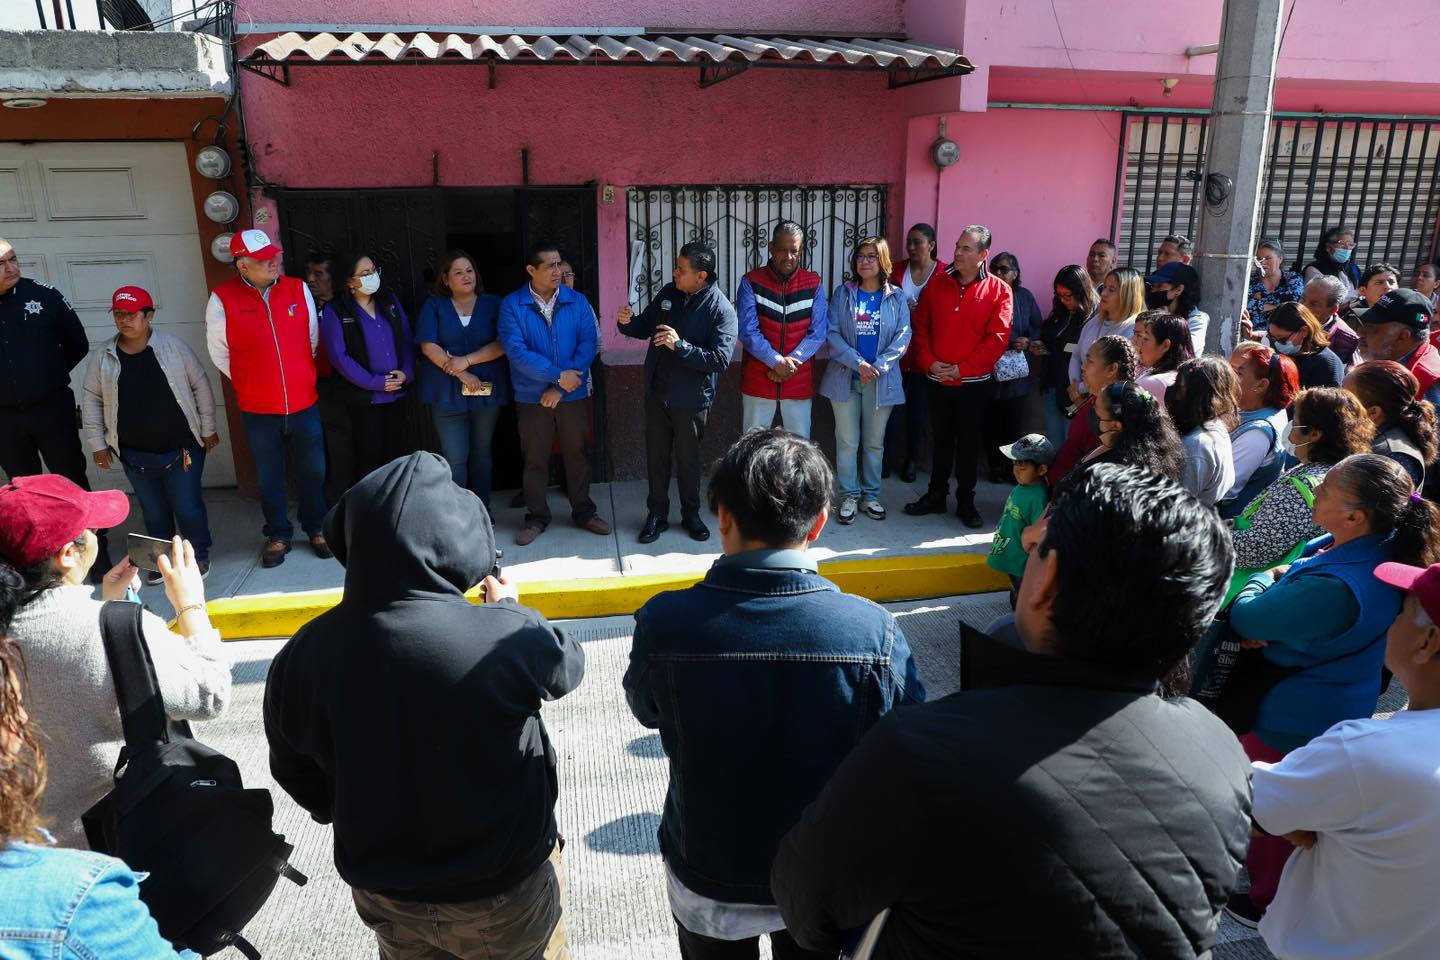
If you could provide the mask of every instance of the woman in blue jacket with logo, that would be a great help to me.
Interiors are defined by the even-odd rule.
[[[836,458],[840,503],[836,518],[840,524],[852,524],[859,509],[875,520],[884,520],[887,512],[879,500],[885,429],[892,407],[905,403],[900,362],[911,340],[908,300],[902,289],[888,282],[892,267],[887,241],[877,236],[861,239],[851,257],[851,280],[837,286],[829,302],[828,363],[817,392],[831,401],[835,418]],[[863,447],[860,469],[857,477],[857,452]]]
[[[1376,565],[1390,561],[1425,567],[1440,559],[1440,511],[1416,492],[1408,474],[1392,460],[1375,454],[1352,454],[1331,468],[1314,492],[1313,519],[1327,534],[1309,543],[1303,556],[1281,574],[1283,568],[1254,574],[1234,601],[1229,622],[1246,647],[1261,647],[1267,662],[1292,671],[1267,692],[1261,701],[1253,730],[1240,738],[1251,760],[1275,762],[1341,721],[1371,717],[1379,697],[1386,632],[1400,610],[1404,595],[1372,575]],[[1273,897],[1291,844],[1279,837],[1254,837],[1247,860],[1252,886],[1250,894],[1232,898],[1231,910],[1243,920],[1256,920]]]
[[[499,412],[510,399],[509,370],[498,335],[499,297],[485,294],[473,258],[462,250],[449,251],[437,267],[434,294],[425,301],[416,321],[416,340],[426,361],[418,364],[418,398],[430,408],[443,455],[450,465],[454,482],[473,491],[489,507],[493,472],[492,443]]]

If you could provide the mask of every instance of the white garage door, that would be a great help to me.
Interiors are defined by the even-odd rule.
[[[114,289],[134,283],[150,291],[156,303],[155,326],[183,339],[196,351],[209,372],[217,401],[217,423],[223,445],[206,461],[206,486],[233,485],[235,481],[219,379],[206,354],[203,315],[208,294],[184,148],[179,142],[137,143],[0,143],[0,233],[14,245],[24,275],[54,285],[69,298],[85,325],[93,348],[115,333],[109,310]],[[91,481],[99,488],[128,488],[121,470],[103,471],[91,464]],[[82,363],[70,376],[78,398],[86,367]]]

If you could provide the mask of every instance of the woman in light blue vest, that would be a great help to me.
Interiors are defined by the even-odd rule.
[[[1420,496],[1406,472],[1390,458],[1368,453],[1347,457],[1331,468],[1314,491],[1313,517],[1325,535],[1309,543],[1303,555],[1275,580],[1269,571],[1252,575],[1230,610],[1230,626],[1242,639],[1242,646],[1262,647],[1265,661],[1291,671],[1261,698],[1254,729],[1240,739],[1252,761],[1275,762],[1341,721],[1371,717],[1380,694],[1386,631],[1401,609],[1403,592],[1380,581],[1372,573],[1379,564],[1392,561],[1423,567],[1440,560],[1440,510]],[[1251,880],[1251,918],[1268,905],[1291,847],[1282,837],[1253,837],[1247,864]],[[1236,910],[1243,915],[1247,905],[1240,902]]]
[[[1246,342],[1237,346],[1229,359],[1237,377],[1237,405],[1240,418],[1230,435],[1235,473],[1234,483],[1218,505],[1222,518],[1232,519],[1241,515],[1255,498],[1280,476],[1286,466],[1281,439],[1290,421],[1288,412],[1300,390],[1297,368],[1291,360],[1271,349],[1252,342]]]
[[[837,287],[829,301],[828,362],[817,392],[831,401],[835,416],[836,462],[840,502],[836,517],[840,524],[851,524],[860,510],[875,520],[885,520],[886,512],[879,499],[885,429],[892,407],[905,403],[900,364],[911,338],[908,301],[902,289],[887,281],[892,268],[888,245],[882,237],[865,237],[857,245],[851,259],[851,279]],[[863,452],[857,477],[857,455],[863,446]]]

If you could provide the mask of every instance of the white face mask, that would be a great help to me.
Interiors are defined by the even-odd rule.
[[[1291,437],[1293,424],[1287,424],[1281,436],[1281,440],[1285,453],[1290,456],[1296,456],[1296,451],[1298,447],[1305,446],[1313,442],[1308,440],[1297,444],[1291,441]]]
[[[378,271],[375,273],[363,276],[359,278],[359,288],[360,292],[370,297],[377,292],[381,284],[381,278]]]

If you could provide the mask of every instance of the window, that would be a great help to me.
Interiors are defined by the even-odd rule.
[[[717,253],[717,283],[732,300],[742,275],[768,260],[767,248],[773,227],[784,218],[794,220],[807,230],[801,264],[819,273],[827,291],[848,277],[850,255],[856,242],[868,235],[883,235],[887,189],[884,185],[784,186],[637,186],[628,190],[628,223],[631,303],[642,310],[670,279],[675,257],[685,243],[696,239],[710,244]]]

